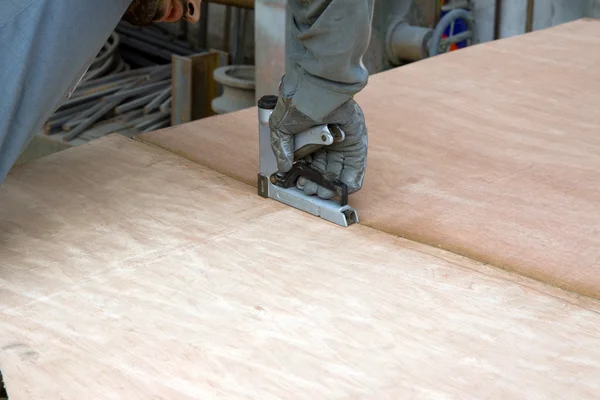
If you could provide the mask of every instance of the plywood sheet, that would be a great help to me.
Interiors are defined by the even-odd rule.
[[[343,229],[257,196],[253,188],[159,149],[115,135],[14,169],[0,192],[0,364],[11,399],[165,399],[424,398],[596,398],[600,387],[600,303],[430,247],[413,243],[361,225]]]
[[[364,189],[351,199],[364,225],[447,249],[589,296],[600,298],[600,185],[600,110],[600,81],[597,70],[600,61],[600,21],[581,20],[550,29],[482,45],[437,57],[373,76],[368,85],[357,97],[365,112],[370,130],[368,168]],[[258,168],[257,110],[251,109],[140,136],[143,140],[162,146],[247,183],[255,185]]]

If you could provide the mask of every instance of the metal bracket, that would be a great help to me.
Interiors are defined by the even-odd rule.
[[[277,163],[271,147],[270,137],[269,118],[277,102],[277,96],[263,96],[258,102],[259,136],[260,171],[258,175],[258,194],[263,197],[270,198],[342,226],[346,227],[359,222],[357,212],[347,204],[348,199],[347,188],[341,181],[329,179],[318,171],[303,163],[295,163],[293,170],[284,176],[278,175]],[[323,146],[329,145],[335,142],[344,140],[345,136],[343,131],[336,125],[319,125],[295,136],[295,159],[299,160]],[[336,192],[340,198],[340,202],[322,199],[316,196],[308,196],[295,186],[298,176],[303,176]]]

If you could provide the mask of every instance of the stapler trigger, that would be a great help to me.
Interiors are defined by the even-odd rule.
[[[287,189],[296,185],[298,178],[303,177],[313,182],[318,185],[330,190],[336,193],[340,200],[340,206],[346,206],[348,203],[348,192],[347,185],[338,179],[328,177],[326,174],[319,170],[302,161],[297,161],[293,166],[291,170],[285,174],[276,173],[270,176],[270,180],[272,184],[282,187]]]

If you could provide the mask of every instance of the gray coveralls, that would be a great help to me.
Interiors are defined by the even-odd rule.
[[[0,82],[2,86],[0,98],[0,184],[2,184],[14,163],[36,133],[40,131],[47,120],[66,99],[69,92],[73,90],[128,8],[131,0],[0,0]],[[363,88],[367,81],[368,74],[360,59],[368,46],[373,0],[288,0],[290,10],[296,23],[292,24],[288,44],[288,65],[283,87],[294,90],[294,101],[301,111],[317,120],[330,112]]]

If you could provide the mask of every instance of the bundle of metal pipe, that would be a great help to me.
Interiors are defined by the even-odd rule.
[[[194,51],[191,45],[163,31],[157,26],[139,28],[123,21],[118,26],[101,50],[68,101],[54,113],[45,125],[45,133],[69,141],[87,141],[105,135],[118,132],[123,134],[145,132],[170,126],[171,92],[171,61],[173,54],[182,55],[191,55]]]
[[[120,38],[120,53],[130,64],[139,67],[143,67],[160,64],[170,63],[173,54],[185,56],[191,55],[196,51],[190,44],[162,31],[158,26],[152,25],[145,27],[136,27],[122,20],[115,29]]]
[[[170,126],[171,64],[137,69],[126,71],[99,78],[88,80],[77,87],[72,96],[46,123],[45,132],[49,135],[60,135],[66,141],[71,141],[77,138],[89,140],[116,132],[145,132],[165,127]]]
[[[132,68],[123,60],[118,51],[120,42],[120,38],[117,33],[113,32],[88,69],[81,82],[83,82],[101,77],[113,73],[117,73],[129,70]]]

